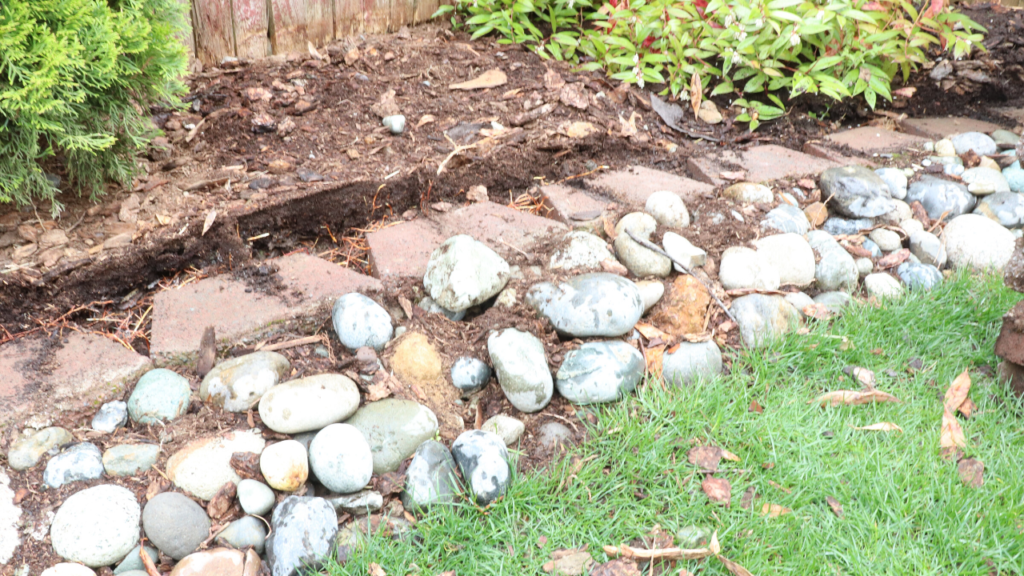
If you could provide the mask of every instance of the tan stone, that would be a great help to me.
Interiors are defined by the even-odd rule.
[[[225,548],[218,548],[188,555],[179,562],[171,572],[169,576],[242,576],[245,568],[245,555],[242,551]]]
[[[692,276],[688,275],[679,275],[669,286],[667,292],[655,309],[652,321],[660,329],[673,335],[698,334],[704,331],[708,308],[711,302],[711,297],[701,283]]]
[[[826,206],[821,202],[816,202],[805,207],[804,213],[812,226],[816,228],[821,226],[828,219],[828,211]]]
[[[412,332],[403,336],[395,348],[395,352],[391,360],[391,365],[400,380],[427,383],[433,383],[442,378],[442,360],[436,349],[424,334],[416,332]]]

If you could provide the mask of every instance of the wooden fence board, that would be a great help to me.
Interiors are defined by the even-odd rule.
[[[275,54],[283,54],[291,52],[306,52],[308,41],[316,45],[322,45],[332,39],[334,26],[331,0],[271,0],[274,33],[273,48]]]
[[[378,33],[383,33],[388,31],[391,18],[391,8],[392,0],[363,0],[364,24],[364,32],[373,34]]]
[[[204,64],[218,64],[225,56],[234,56],[233,19],[231,9],[231,0],[193,0],[195,35],[195,50],[197,58]]]
[[[446,4],[451,2],[442,2],[438,0],[417,0],[414,16],[412,23],[419,23],[428,21],[434,13],[435,13],[442,3]]]
[[[417,0],[392,0],[391,11],[391,16],[387,31],[390,32],[396,31],[405,25],[413,24],[415,17]]]
[[[267,57],[271,54],[271,48],[268,30],[269,22],[266,0],[233,0],[234,15],[236,54],[237,58],[256,59]]]
[[[362,0],[334,0],[334,34],[335,38],[343,38],[357,34],[363,31],[364,24],[363,19],[363,5]]]

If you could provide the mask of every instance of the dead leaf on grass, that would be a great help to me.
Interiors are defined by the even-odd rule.
[[[667,346],[662,345],[660,346],[645,348],[644,353],[647,373],[655,377],[660,378],[662,374],[662,369],[663,357]]]
[[[855,380],[863,386],[864,390],[874,390],[876,385],[875,373],[872,371],[865,368],[854,366],[850,366],[843,368],[842,372]]]
[[[968,371],[965,369],[961,374],[956,377],[947,390],[944,397],[944,407],[951,412],[957,411],[967,400],[971,385],[971,380]]]
[[[748,411],[751,412],[761,414],[764,410],[762,406],[758,403],[756,399],[751,401]]]
[[[687,457],[689,462],[700,467],[702,471],[706,471],[712,473],[717,472],[719,463],[723,456],[721,448],[710,446],[697,446],[687,451]]]
[[[387,576],[386,572],[381,568],[381,566],[375,563],[370,563],[368,567],[368,572],[369,576]]]
[[[723,448],[724,449],[720,449],[722,458],[731,461],[736,462],[740,462],[741,458],[735,454]]]
[[[536,544],[538,548],[543,548],[546,544],[548,540],[547,537],[542,535],[538,539]]]
[[[940,433],[940,452],[944,458],[949,459],[960,453],[962,448],[966,445],[964,433],[954,414],[948,408],[944,408],[944,412],[942,418]]]
[[[757,497],[756,490],[752,485],[742,494],[740,504],[741,509],[747,510],[751,509],[753,504],[753,500]]]
[[[790,513],[791,509],[785,507],[778,504],[770,503],[765,503],[762,507],[761,511],[762,515],[766,515],[770,518],[775,518]]]
[[[819,303],[814,303],[803,307],[802,312],[805,316],[818,320],[828,320],[834,317],[835,315],[826,305]]]
[[[717,530],[715,530],[712,535],[708,548],[713,554],[717,556],[721,551],[721,546],[719,541],[717,537]]]
[[[595,568],[590,574],[590,576],[641,576],[641,573],[634,561],[623,559],[616,559],[600,565]]]
[[[831,496],[827,496],[826,501],[835,516],[840,519],[844,518],[844,513],[842,504],[838,500]]]
[[[740,565],[722,556],[717,556],[718,559],[724,564],[731,574],[735,576],[754,576],[749,571]]]
[[[977,409],[976,405],[969,397],[959,406],[958,411],[966,418],[970,418],[972,413]]]
[[[827,393],[814,400],[813,403],[818,403],[822,407],[829,405],[833,406],[846,405],[858,405],[876,402],[901,402],[895,396],[878,390],[858,391],[839,390]]]
[[[503,85],[507,83],[507,77],[505,73],[499,69],[492,69],[471,80],[464,82],[450,85],[448,89],[455,90],[471,90],[491,88]]]
[[[558,576],[579,576],[592,567],[594,563],[592,557],[583,547],[579,549],[573,549],[557,550],[551,553],[551,560],[542,566],[544,572]]]
[[[958,473],[961,480],[966,486],[973,488],[980,488],[984,483],[983,475],[984,471],[984,465],[982,461],[973,458],[969,458],[960,461],[957,467]]]
[[[708,476],[703,480],[701,485],[703,490],[710,500],[715,502],[724,504],[728,508],[731,503],[731,486],[728,480],[724,478],[716,478],[712,476]]]
[[[648,340],[654,340],[655,338],[659,338],[667,342],[672,340],[672,336],[650,324],[644,323],[638,323],[633,327]]]
[[[878,260],[875,266],[879,269],[884,269],[895,268],[908,259],[910,255],[909,249],[900,249]]]
[[[888,422],[881,422],[861,427],[851,426],[854,430],[865,431],[874,431],[893,432],[891,431],[903,432],[902,428],[894,423]]]

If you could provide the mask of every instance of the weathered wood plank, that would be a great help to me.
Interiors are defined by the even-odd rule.
[[[390,28],[390,23],[392,15],[392,0],[363,0],[364,24],[364,33],[386,33]],[[405,1],[403,0],[393,0],[395,1]]]
[[[185,28],[174,36],[179,39],[185,47],[187,52],[190,69],[195,57],[195,40],[193,32],[191,0],[177,0],[178,4],[183,5],[185,25]]]
[[[334,34],[335,38],[343,38],[357,34],[363,31],[364,22],[363,5],[362,0],[334,0]]]
[[[306,52],[308,41],[316,45],[322,45],[332,39],[334,26],[331,0],[271,0],[273,24],[273,50],[275,54],[283,54],[291,52]]]
[[[445,1],[443,2],[439,0],[417,0],[414,17],[412,23],[420,23],[428,21],[437,10],[441,4],[450,4],[451,0]]]
[[[235,56],[234,44],[233,23],[231,8],[231,0],[193,0],[195,35],[195,50],[196,56],[203,64],[210,65],[218,64],[225,56]]]
[[[271,48],[268,30],[269,22],[266,0],[233,0],[236,53],[237,57],[247,59],[257,59],[271,55]]]
[[[405,25],[413,24],[415,17],[417,0],[392,0],[391,11],[391,17],[388,26],[388,32],[396,31]]]

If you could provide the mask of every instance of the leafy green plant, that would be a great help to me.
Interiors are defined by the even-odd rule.
[[[184,29],[183,6],[175,0],[1,0],[0,5],[0,203],[27,203],[35,198],[53,201],[54,211],[60,208],[54,197],[58,191],[46,177],[38,162],[48,156],[61,155],[73,187],[97,195],[106,179],[128,182],[135,171],[134,155],[146,146],[153,134],[148,112],[150,103],[168,103],[185,89],[179,78],[187,71],[184,45],[173,35]]]
[[[901,72],[905,80],[916,66],[928,58],[927,50],[937,46],[959,59],[981,42],[983,27],[934,0],[921,11],[906,0],[608,0],[601,4],[575,0],[459,0],[455,6],[443,6],[437,14],[457,11],[467,17],[463,23],[477,36],[493,33],[503,36],[500,41],[527,44],[544,57],[580,61],[582,69],[604,69],[611,77],[643,87],[646,83],[666,83],[668,91],[686,98],[692,86],[711,88],[711,95],[735,94],[746,111],[738,118],[756,128],[759,122],[780,117],[786,108],[780,94],[790,99],[806,93],[825,95],[837,100],[860,95],[873,108],[880,97],[891,100],[890,81]]]

